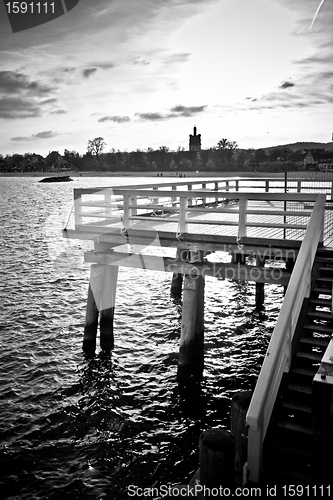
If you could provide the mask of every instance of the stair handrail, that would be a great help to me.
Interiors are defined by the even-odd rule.
[[[323,242],[323,236],[326,195],[318,194],[313,209],[288,286],[274,330],[272,334],[246,417],[248,432],[247,476],[249,481],[258,483],[261,474],[263,443],[283,374],[289,371],[291,359],[291,344],[304,298],[309,297],[311,286],[311,271],[318,245]]]

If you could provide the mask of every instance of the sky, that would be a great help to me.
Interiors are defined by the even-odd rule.
[[[222,138],[237,142],[240,148],[261,148],[303,141],[331,142],[333,128],[333,0],[80,0],[76,7],[51,22],[12,34],[4,3],[0,3],[0,154],[35,153],[45,156],[51,151],[75,150],[83,155],[87,150],[88,141],[101,136],[106,141],[105,153],[114,149],[129,151],[166,146],[173,150],[182,147],[188,150],[189,136],[196,125],[204,149],[215,147]]]

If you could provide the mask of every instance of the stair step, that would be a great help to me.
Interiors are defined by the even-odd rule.
[[[299,359],[307,360],[316,363],[320,363],[323,355],[321,353],[305,352],[297,352],[295,356]]]
[[[313,367],[293,367],[290,373],[296,375],[298,375],[306,377],[311,377],[311,379],[313,378],[317,371],[317,369]]]
[[[314,287],[313,291],[320,294],[328,295],[332,295],[332,288],[320,287]]]
[[[323,333],[328,335],[332,335],[333,331],[333,324],[332,326],[320,325],[318,324],[312,323],[310,324],[304,325],[303,328],[304,330],[313,332],[314,331],[319,333]]]
[[[299,433],[305,435],[312,436],[313,432],[312,428],[298,424],[295,424],[287,421],[281,420],[277,423],[278,428],[287,430]]]
[[[312,393],[312,389],[310,385],[307,385],[295,383],[292,383],[288,385],[287,389],[292,391],[308,395],[311,395]]]
[[[328,265],[330,266],[321,267],[319,268],[319,272],[333,272],[333,265]]]
[[[314,298],[310,300],[310,303],[314,305],[317,305],[325,307],[331,308],[332,302],[332,300],[330,299],[326,299]]]
[[[333,283],[333,277],[329,276],[321,276],[323,277],[319,277],[316,279],[316,283]]]
[[[312,318],[322,319],[331,320],[333,321],[333,316],[331,312],[314,310],[316,311],[308,311],[307,316],[308,316]]]
[[[312,413],[312,408],[304,405],[298,404],[292,401],[284,401],[282,407],[288,410],[294,411],[297,412],[305,413],[309,415],[313,414]]]
[[[329,343],[329,339],[328,338],[312,337],[304,337],[300,339],[300,343],[303,344],[310,345],[314,347],[319,347],[324,348],[326,349]]]

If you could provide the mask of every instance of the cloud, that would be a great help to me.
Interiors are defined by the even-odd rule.
[[[38,117],[42,115],[43,106],[55,103],[58,99],[53,97],[48,97],[56,88],[44,84],[42,81],[34,80],[22,72],[9,70],[4,70],[0,72],[0,118],[5,119],[17,119]]]
[[[137,115],[140,119],[150,121],[160,121],[164,120],[168,118],[169,117],[161,114],[162,113],[153,112],[149,112],[147,113],[136,113],[136,117]]]
[[[16,119],[29,118],[41,116],[41,108],[39,104],[30,99],[18,97],[2,97],[0,100],[0,118],[7,119]]]
[[[111,121],[117,123],[125,123],[130,121],[130,117],[128,116],[106,116],[99,119],[98,122],[102,122]]]
[[[6,71],[0,71],[0,92],[6,94],[25,94],[39,96],[43,96],[55,90],[51,87],[47,86],[42,83],[35,80],[29,80],[28,76],[22,73],[14,71],[4,70]]]
[[[159,112],[137,113],[136,112],[136,116],[143,120],[156,121],[160,121],[174,118],[185,117],[190,117],[200,113],[204,112],[207,107],[206,105],[200,106],[191,106],[189,107],[181,105],[178,105],[172,108],[171,108],[169,113],[165,114]]]
[[[51,114],[67,114],[67,111],[60,109],[58,110],[56,110],[49,113]]]
[[[177,63],[183,63],[188,61],[191,55],[190,53],[180,53],[176,54],[173,54],[164,59],[164,64],[167,65]]]
[[[51,98],[44,100],[39,103],[43,105],[48,104],[52,104],[58,101],[58,99],[56,98]]]
[[[38,134],[33,134],[33,137],[45,139],[54,137],[62,134],[59,134],[61,133],[50,131],[43,131],[45,132],[36,133]]]
[[[91,75],[97,71],[97,67],[93,67],[95,68],[88,68],[84,70],[83,71],[83,75],[85,78],[89,78]]]
[[[94,65],[85,69],[84,69],[82,73],[85,78],[88,78],[98,70],[98,69],[105,70],[111,69],[115,67],[115,64],[111,63],[107,63],[101,62],[100,63],[92,64]]]
[[[33,135],[25,137],[23,136],[18,136],[11,138],[11,141],[18,142],[25,142],[34,141],[37,139],[47,139],[55,137],[62,134],[57,132],[49,131],[44,131],[36,134],[31,134]]]
[[[181,105],[179,105],[172,108],[171,107],[171,112],[176,114],[176,115],[188,117],[201,113],[205,111],[206,105],[202,106],[196,106],[188,107]]]
[[[144,59],[140,56],[138,56],[129,61],[129,64],[135,65],[146,66],[150,64],[150,62]]]
[[[116,66],[115,65],[114,63],[106,63],[100,62],[102,63],[98,63],[97,62],[96,67],[104,70],[112,69]]]
[[[294,83],[286,81],[287,82],[282,83],[279,87],[279,88],[284,89],[291,88],[289,87],[294,87]]]

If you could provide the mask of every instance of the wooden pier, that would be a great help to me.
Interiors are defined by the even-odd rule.
[[[85,262],[92,263],[84,337],[84,348],[88,353],[95,350],[99,315],[100,319],[100,344],[103,349],[111,349],[114,343],[113,321],[118,270],[120,266],[169,272],[174,292],[182,293],[182,319],[178,366],[178,377],[182,382],[201,377],[204,364],[204,288],[206,275],[226,279],[256,282],[256,306],[260,308],[264,300],[264,283],[277,283],[285,286],[285,296],[281,309],[246,416],[247,440],[246,463],[237,466],[246,469],[245,480],[255,484],[262,480],[264,468],[268,477],[272,477],[272,450],[269,446],[273,424],[283,421],[276,416],[286,391],[292,383],[288,379],[292,374],[306,377],[310,384],[307,390],[312,398],[312,381],[316,377],[316,394],[326,393],[326,398],[331,398],[332,373],[324,378],[325,351],[328,342],[318,342],[317,336],[324,332],[317,326],[307,326],[307,321],[319,318],[330,323],[324,333],[331,332],[333,265],[333,254],[328,254],[332,241],[333,225],[331,213],[332,186],[319,186],[316,192],[302,192],[302,183],[291,183],[287,192],[280,179],[258,179],[252,187],[245,179],[212,179],[205,181],[167,181],[162,183],[104,188],[74,189],[75,229],[66,228],[63,233],[64,237],[92,241],[94,248],[84,254]],[[309,426],[310,431],[318,435],[318,422],[324,419],[328,428],[331,424],[330,403],[321,404],[319,412],[303,405],[317,423]],[[298,365],[301,343],[308,346],[311,354],[319,346],[321,350],[316,357],[307,356],[312,364],[310,372]],[[286,408],[289,419],[303,413],[295,404]],[[317,274],[324,263],[328,268],[324,277]],[[221,259],[221,251],[230,255],[229,263]],[[279,424],[291,432],[300,432],[285,424]],[[308,313],[315,312],[314,306],[325,307],[317,311],[317,317]],[[301,333],[306,329],[308,337]]]

